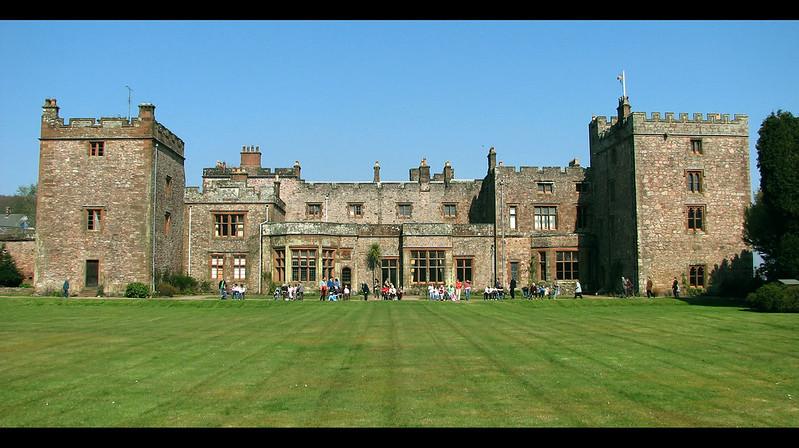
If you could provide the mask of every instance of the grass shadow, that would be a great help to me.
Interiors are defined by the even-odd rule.
[[[691,305],[717,307],[737,307],[747,311],[750,309],[744,298],[730,297],[718,297],[696,296],[692,296],[690,297],[683,297],[675,299]]]

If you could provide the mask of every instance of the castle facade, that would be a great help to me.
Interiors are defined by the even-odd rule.
[[[238,167],[220,163],[203,170],[202,186],[185,187],[183,141],[155,120],[155,105],[141,104],[136,118],[71,119],[65,124],[54,99],[47,99],[43,108],[38,193],[35,285],[37,290],[58,289],[66,278],[78,290],[90,291],[102,284],[106,293],[123,293],[127,283],[138,281],[154,286],[158,272],[183,272],[199,280],[246,284],[250,292],[268,293],[269,285],[301,282],[311,289],[330,276],[352,286],[386,279],[409,290],[469,279],[476,289],[498,282],[507,287],[513,277],[520,286],[539,281],[558,282],[567,289],[579,279],[585,291],[614,290],[623,274],[642,290],[649,276],[661,293],[668,291],[674,276],[691,286],[707,288],[718,265],[749,252],[742,240],[744,210],[750,202],[748,119],[745,115],[665,115],[631,112],[627,97],[622,97],[615,118],[594,117],[589,124],[590,169],[573,160],[566,167],[502,166],[493,147],[487,154],[486,175],[481,179],[458,179],[449,161],[436,173],[424,158],[405,181],[381,180],[379,162],[374,163],[371,181],[349,182],[306,181],[299,160],[287,168],[263,168],[261,148],[243,146]],[[368,267],[367,253],[376,244],[382,257],[374,271]]]

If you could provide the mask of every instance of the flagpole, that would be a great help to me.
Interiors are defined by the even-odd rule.
[[[623,96],[625,98],[627,97],[626,90],[626,76],[624,70],[622,72]]]

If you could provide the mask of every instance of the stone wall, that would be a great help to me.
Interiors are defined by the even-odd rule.
[[[196,188],[187,188],[184,196],[186,223],[183,228],[185,272],[200,281],[210,281],[214,286],[219,283],[219,278],[211,278],[211,255],[220,255],[224,258],[223,267],[223,277],[230,286],[237,283],[244,283],[249,291],[258,291],[259,287],[260,224],[266,221],[282,221],[282,202],[269,192],[249,186],[246,180],[239,181],[219,180],[208,184],[202,193]],[[215,236],[215,213],[244,213],[244,227],[243,236]],[[234,278],[234,258],[237,254],[246,256],[244,278]]]
[[[163,173],[172,174],[174,188],[183,189],[183,143],[154,120],[154,106],[144,104],[139,107],[139,117],[131,119],[71,119],[66,126],[59,116],[55,100],[47,99],[43,109],[40,145],[39,181],[37,198],[36,291],[60,288],[65,278],[69,279],[73,289],[80,292],[85,286],[87,260],[99,260],[99,283],[108,294],[121,294],[129,282],[152,283],[152,269],[153,195],[164,195],[163,189],[153,192],[154,149],[157,144],[172,153],[173,162],[167,162],[159,174],[158,185],[163,185]],[[165,238],[157,263],[166,266],[179,266],[180,252],[174,237]],[[173,210],[173,227],[179,236],[182,223],[182,207],[177,205],[183,198],[179,192],[172,201],[158,201],[162,206],[154,211],[163,218],[164,211]],[[87,209],[102,209],[99,227],[95,230],[87,230]],[[104,155],[90,156],[90,144],[94,141],[104,142]],[[156,220],[156,227],[163,226],[163,220]]]
[[[4,245],[6,249],[10,254],[23,277],[23,283],[34,285],[35,259],[36,255],[35,251],[36,247],[36,243],[34,239],[29,239],[25,240],[0,241],[0,245]]]
[[[710,113],[705,120],[696,115],[694,120],[676,121],[662,120],[655,113],[650,120],[644,114],[632,113],[636,153],[636,183],[638,207],[639,256],[640,274],[638,280],[642,286],[650,275],[656,288],[663,292],[667,292],[674,277],[682,282],[684,275],[687,281],[690,264],[706,266],[705,279],[707,285],[714,267],[751,249],[743,242],[744,211],[751,201],[749,165],[748,120],[746,116],[736,115],[734,121]],[[687,229],[687,209],[689,205],[705,205],[705,229],[697,231]],[[688,191],[687,170],[702,171],[702,191],[697,193]],[[691,149],[691,139],[702,139],[702,154],[694,154]]]
[[[615,117],[609,121],[604,117],[595,117],[589,126],[591,149],[591,176],[594,200],[591,205],[595,210],[592,232],[597,238],[597,262],[604,287],[615,287],[619,276],[631,277],[639,291],[651,275],[656,290],[662,293],[669,291],[672,279],[688,280],[690,265],[705,265],[705,284],[707,288],[714,267],[743,254],[749,249],[742,240],[744,211],[751,199],[749,170],[748,117],[736,114],[732,120],[725,114],[695,114],[692,120],[683,112],[676,120],[673,113],[667,113],[662,120],[658,112],[648,117],[643,113],[634,112],[625,117]],[[688,230],[688,206],[705,206],[704,230]],[[702,192],[688,191],[688,170],[702,172]],[[693,154],[691,140],[702,140],[702,154]]]

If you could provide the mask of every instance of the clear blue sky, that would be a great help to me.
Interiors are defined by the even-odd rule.
[[[382,180],[404,180],[424,156],[437,173],[449,159],[458,178],[483,178],[490,145],[506,165],[563,166],[576,156],[584,166],[589,164],[587,127],[592,115],[614,115],[621,87],[615,76],[624,68],[633,111],[747,114],[750,119],[752,189],[759,184],[755,148],[759,126],[768,114],[781,108],[799,115],[799,22],[795,21],[322,21],[257,22],[241,21],[0,21],[0,152],[0,194],[13,194],[18,186],[37,182],[41,106],[45,98],[56,97],[64,118],[128,115],[128,84],[133,90],[133,116],[142,102],[156,104],[156,119],[185,141],[187,185],[200,185],[202,169],[221,159],[237,166],[242,145],[260,145],[265,167],[289,167],[299,159],[306,181],[371,180],[374,160],[380,160]]]

